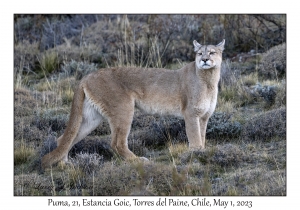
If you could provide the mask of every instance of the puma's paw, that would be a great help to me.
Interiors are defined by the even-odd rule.
[[[204,147],[202,146],[192,146],[194,147],[189,147],[190,152],[191,151],[204,150]]]
[[[140,157],[138,158],[144,162],[149,162],[149,158],[148,160],[146,157]]]
[[[69,162],[68,155],[64,156],[61,160],[61,162],[68,163]]]

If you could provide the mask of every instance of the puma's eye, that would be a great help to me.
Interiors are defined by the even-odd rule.
[[[210,52],[210,55],[213,55],[217,52]]]
[[[197,53],[200,57],[202,54],[202,52],[198,53]]]

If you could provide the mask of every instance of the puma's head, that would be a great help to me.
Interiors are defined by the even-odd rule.
[[[196,60],[195,58],[196,65],[198,69],[211,69],[216,67],[220,67],[222,59],[222,51],[224,50],[225,38],[222,42],[217,45],[200,45],[195,39],[193,42],[194,46],[194,50],[196,53]]]

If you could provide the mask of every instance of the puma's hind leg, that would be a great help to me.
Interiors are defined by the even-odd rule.
[[[103,119],[102,115],[101,115],[89,101],[85,99],[84,103],[83,112],[83,117],[82,122],[80,126],[79,130],[68,151],[64,154],[63,161],[66,162],[68,161],[68,154],[72,147],[83,139],[90,133],[99,126],[100,123]],[[57,141],[58,146],[62,143],[61,140],[63,139],[62,136],[58,138]]]
[[[128,136],[130,132],[131,125],[133,116],[133,111],[131,111],[126,113],[126,115],[124,114],[121,116],[114,116],[114,118],[110,120],[111,136],[111,145],[112,149],[125,159],[132,159],[137,158],[135,154],[129,150],[128,145]]]
[[[132,160],[138,158],[133,152],[129,150],[128,145],[128,136],[130,132],[131,124],[133,119],[134,111],[134,102],[129,100],[125,102],[120,106],[115,106],[116,109],[117,107],[119,114],[121,110],[121,114],[115,115],[112,116],[114,117],[109,118],[109,122],[111,130],[111,146],[113,150],[125,159],[128,160]],[[143,157],[139,157],[139,159],[143,160],[147,160],[149,159]]]

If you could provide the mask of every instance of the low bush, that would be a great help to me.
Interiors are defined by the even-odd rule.
[[[35,155],[35,151],[34,148],[30,147],[23,143],[20,143],[22,144],[18,147],[15,147],[14,150],[14,164],[15,166],[18,165],[25,163],[31,158]]]
[[[247,121],[244,125],[241,133],[241,137],[245,140],[252,141],[267,141],[274,137],[285,138],[286,138],[286,108],[279,108],[259,114],[258,114]]]
[[[14,178],[14,194],[15,196],[34,195],[48,196],[52,195],[53,185],[51,181],[51,177],[49,176],[40,176],[40,175],[36,173],[33,173],[29,174],[25,174],[15,175]]]
[[[79,142],[72,147],[69,153],[69,156],[74,158],[77,155],[81,153],[96,154],[97,154],[101,155],[102,159],[107,160],[112,160],[110,159],[114,156],[114,152],[112,149],[110,145],[110,138],[104,137],[105,138],[101,138],[93,136],[87,136],[85,139]]]
[[[259,72],[258,70],[259,75],[265,79],[280,79],[285,78],[286,72],[286,43],[283,43],[283,44],[276,46],[273,47],[263,54],[262,57],[261,62],[259,66]]]
[[[40,76],[40,78],[46,77],[53,73],[54,72],[59,70],[61,62],[61,59],[60,61],[58,55],[56,52],[52,51],[46,51],[38,56],[37,60],[38,62],[35,68],[35,72]]]
[[[81,80],[83,77],[84,76],[94,71],[98,70],[98,68],[96,64],[83,61],[79,61],[79,62],[72,60],[70,62],[66,63],[62,66],[62,69],[66,77],[73,76],[75,76],[76,80]]]
[[[218,165],[222,167],[235,166],[237,166],[247,159],[246,155],[245,154],[242,149],[241,149],[236,145],[228,143],[222,145],[218,145],[214,147],[203,150],[188,151],[180,155],[180,160],[182,164],[194,163],[196,162],[200,163],[204,165],[208,164],[213,165]]]
[[[239,122],[230,120],[232,119],[230,114],[222,113],[215,112],[211,117],[208,122],[207,128],[206,135],[208,139],[231,139],[239,137],[242,129],[242,125]]]
[[[73,158],[71,158],[71,163],[79,167],[87,174],[91,174],[95,171],[99,169],[100,165],[103,164],[103,157],[96,153],[86,153],[80,152],[79,154],[75,154],[77,155]]]

